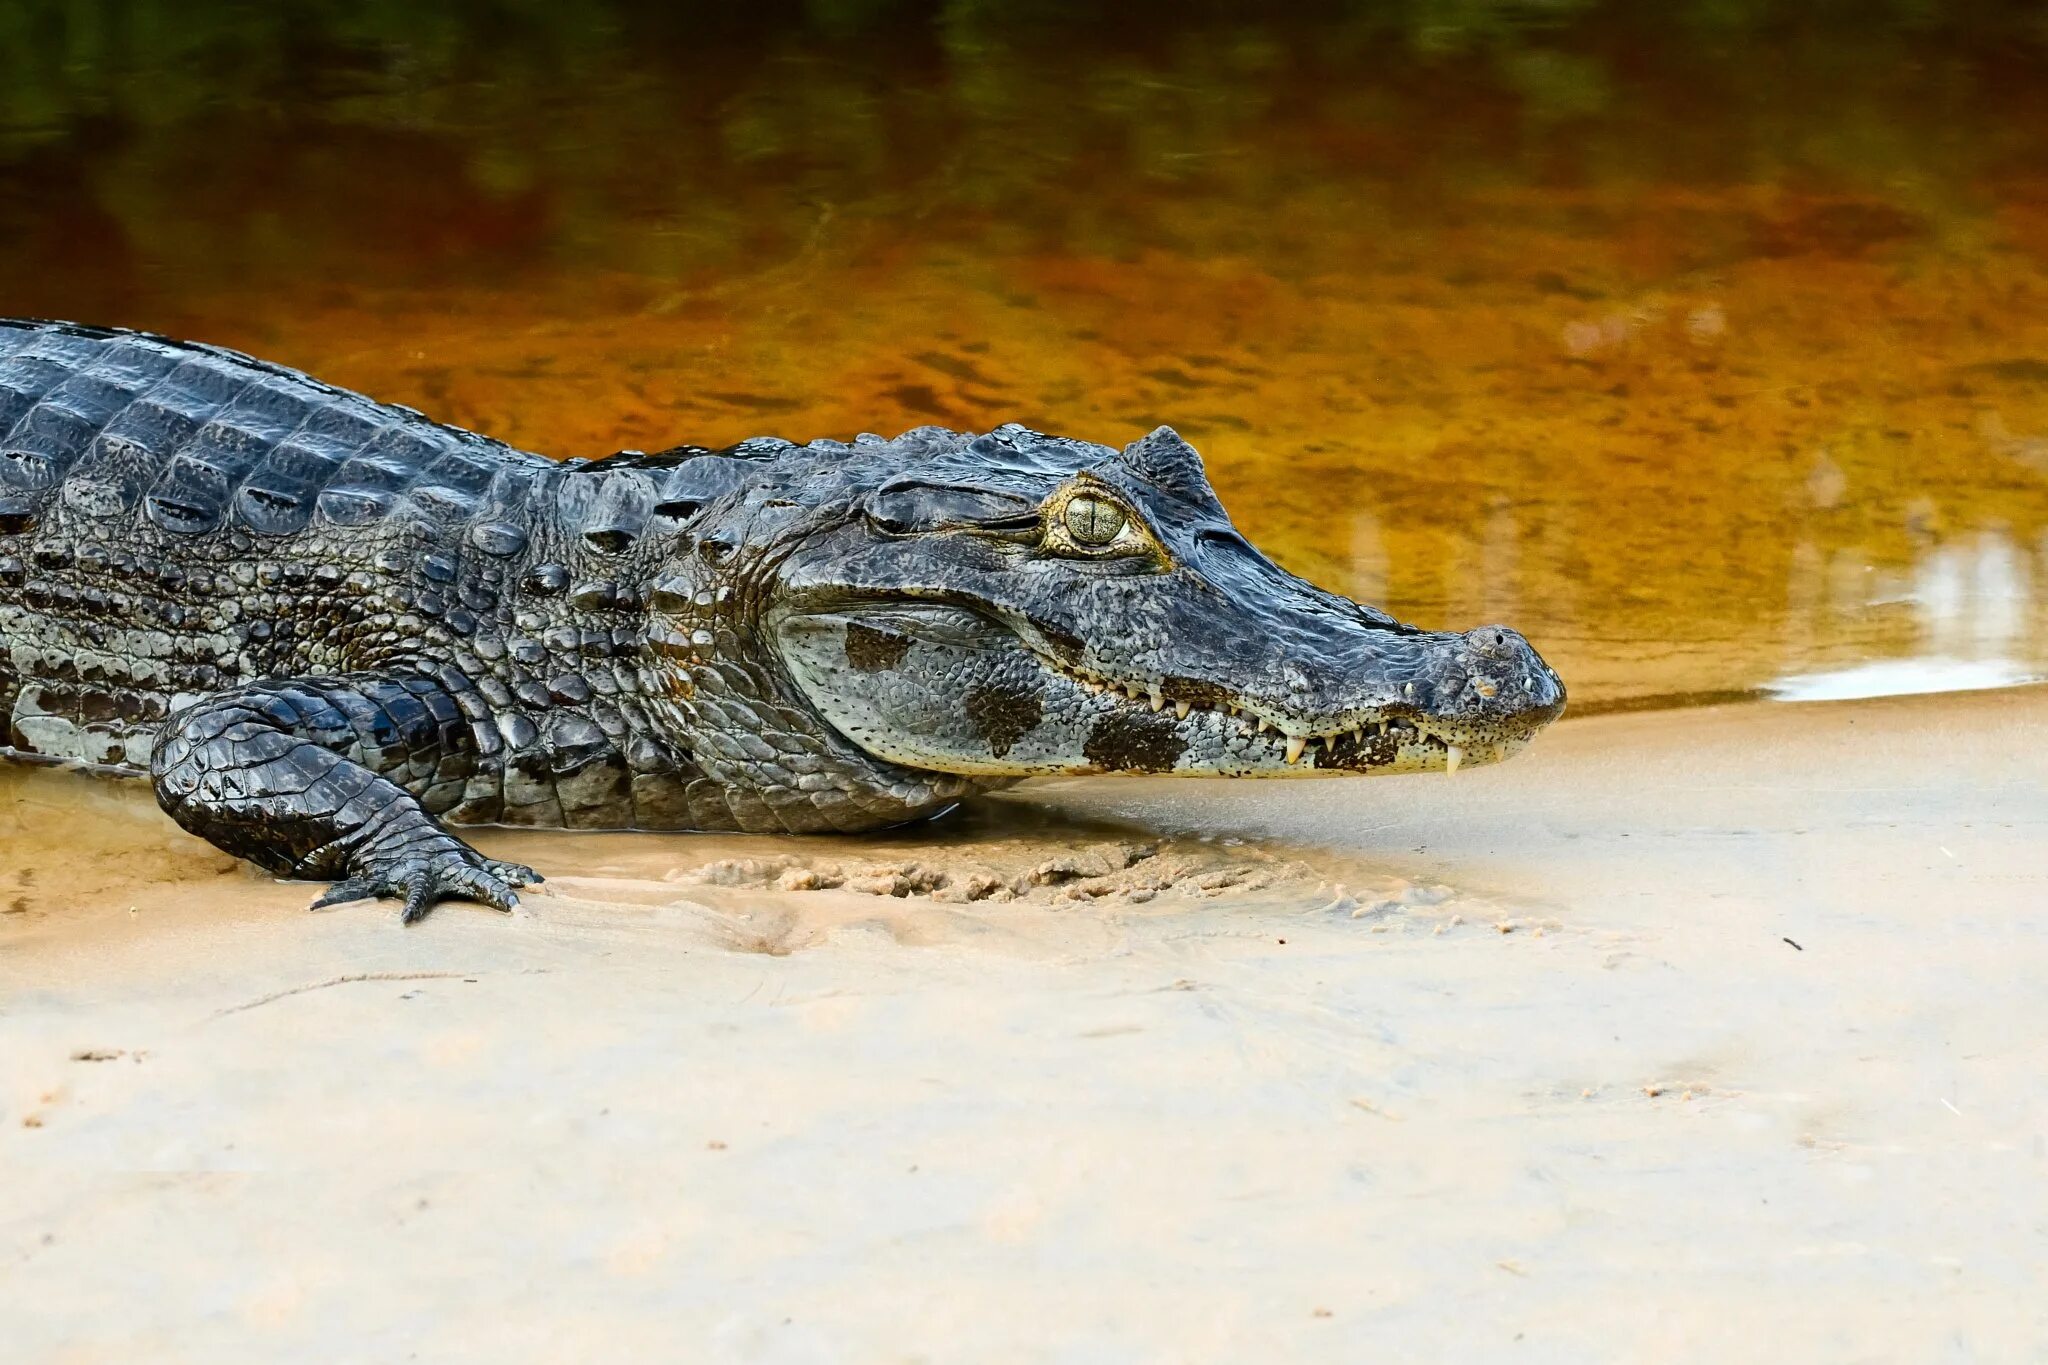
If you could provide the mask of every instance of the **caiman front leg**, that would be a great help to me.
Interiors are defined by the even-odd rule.
[[[183,828],[282,877],[337,880],[312,908],[375,896],[401,899],[406,923],[417,921],[441,898],[467,898],[508,911],[518,900],[513,888],[542,879],[527,867],[486,858],[447,831],[429,811],[450,809],[483,754],[478,734],[455,697],[464,679],[367,673],[330,677],[261,680],[193,703],[168,718],[151,758],[158,804]]]

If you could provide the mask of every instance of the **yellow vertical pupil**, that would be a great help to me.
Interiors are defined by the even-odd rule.
[[[1122,528],[1125,518],[1121,509],[1099,499],[1088,497],[1076,497],[1068,502],[1065,511],[1065,522],[1070,533],[1082,544],[1103,545],[1113,541]]]

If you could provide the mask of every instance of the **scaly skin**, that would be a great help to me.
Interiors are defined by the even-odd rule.
[[[1165,428],[1121,451],[1007,427],[981,437],[929,428],[847,444],[772,440],[560,464],[217,348],[65,324],[0,321],[0,696],[10,756],[151,774],[161,806],[185,828],[280,875],[337,881],[322,903],[374,895],[400,898],[411,921],[448,896],[509,908],[532,870],[483,858],[446,828],[466,823],[651,830],[864,831],[915,820],[1025,775],[1119,770],[1242,775],[1402,771],[1503,758],[1562,710],[1563,687],[1518,634],[1496,627],[1456,635],[1422,632],[1284,574],[1232,530],[1191,449]]]

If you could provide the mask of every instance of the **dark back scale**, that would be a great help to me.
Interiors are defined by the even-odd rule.
[[[167,714],[253,680],[382,672],[440,680],[465,722],[431,761],[395,758],[387,776],[447,821],[597,828],[794,830],[871,828],[924,814],[973,789],[969,782],[934,783],[875,762],[776,705],[772,666],[737,642],[719,603],[701,594],[702,630],[650,629],[645,598],[667,547],[642,543],[648,516],[687,454],[560,464],[220,348],[65,324],[0,322],[0,703],[12,756],[144,771]],[[690,707],[712,706],[722,724],[693,731]],[[769,750],[774,781],[751,780]]]

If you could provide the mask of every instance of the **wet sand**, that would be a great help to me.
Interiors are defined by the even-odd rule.
[[[1728,1359],[2016,1359],[2048,1340],[2048,1109],[2039,1080],[2048,980],[2048,690],[1604,717],[1565,724],[1511,765],[1439,779],[1271,784],[1074,783],[1027,788],[986,814],[884,843],[484,834],[487,850],[540,863],[553,879],[514,916],[450,907],[408,932],[385,905],[304,914],[309,889],[265,882],[170,828],[140,792],[62,773],[8,773],[0,792],[0,1260],[16,1361],[595,1358],[762,1360]]]

